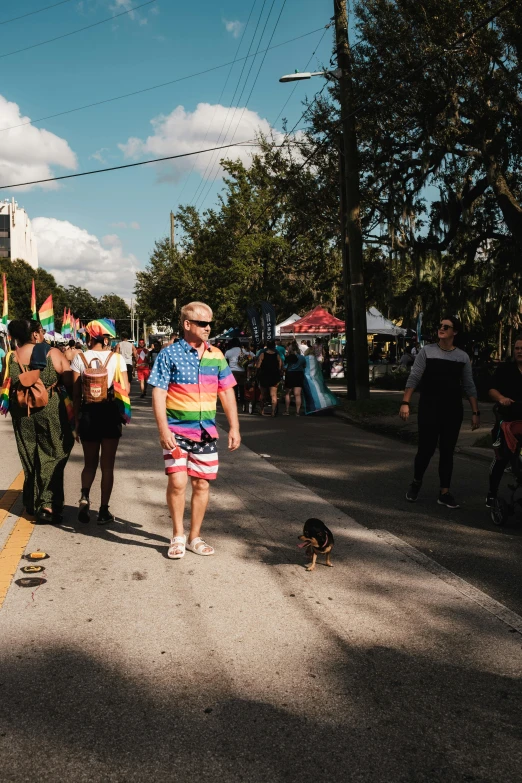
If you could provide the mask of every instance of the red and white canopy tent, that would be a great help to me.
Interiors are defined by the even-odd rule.
[[[287,325],[282,325],[280,331],[281,337],[293,335],[306,336],[314,336],[329,335],[340,332],[344,332],[345,326],[345,322],[333,316],[320,306],[317,306],[299,320]]]

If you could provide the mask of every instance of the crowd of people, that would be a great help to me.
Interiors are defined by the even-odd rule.
[[[204,557],[213,554],[215,549],[200,536],[209,497],[209,482],[217,478],[219,461],[216,405],[218,397],[229,423],[228,448],[233,452],[241,443],[237,403],[244,406],[251,388],[259,389],[261,415],[276,416],[280,390],[284,403],[284,415],[290,415],[292,395],[297,417],[302,411],[307,356],[314,356],[321,365],[328,359],[327,346],[320,339],[313,344],[291,340],[285,347],[279,339],[269,340],[255,354],[248,342],[235,338],[221,348],[210,343],[212,312],[208,305],[194,301],[181,309],[182,337],[174,337],[166,346],[155,340],[151,347],[141,338],[136,346],[124,333],[116,346],[114,322],[107,319],[93,320],[86,326],[87,346],[72,340],[60,350],[46,342],[40,322],[21,318],[8,323],[10,349],[4,357],[0,410],[10,413],[17,446],[24,473],[23,502],[27,513],[36,517],[37,522],[61,524],[64,504],[64,471],[75,440],[81,444],[83,454],[78,519],[85,524],[91,520],[91,490],[99,468],[101,473],[101,500],[96,521],[101,525],[115,520],[109,509],[117,449],[130,412],[126,412],[134,372],[140,385],[141,399],[152,389],[152,402],[167,479],[167,501],[174,528],[167,555],[174,560],[183,557],[187,548]],[[463,419],[462,394],[468,397],[472,412],[472,430],[480,425],[480,413],[469,355],[456,345],[462,330],[459,320],[451,314],[440,321],[436,342],[417,348],[398,414],[407,421],[414,390],[420,391],[418,414],[418,448],[406,500],[417,501],[425,473],[438,445],[440,489],[438,503],[452,509],[460,506],[451,491],[453,456]],[[498,407],[496,449],[486,504],[490,509],[495,503],[500,482],[508,460],[501,423],[522,421],[522,338],[515,342],[514,362],[498,365],[488,394]],[[191,516],[188,538],[183,527],[185,488],[190,477],[192,487]]]

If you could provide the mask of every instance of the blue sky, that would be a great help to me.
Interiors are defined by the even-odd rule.
[[[0,59],[3,77],[0,90],[0,128],[35,119],[184,76],[233,60],[253,0],[189,3],[172,0],[158,0],[134,12],[66,38],[10,56],[2,55],[93,23],[140,4],[143,0],[74,0],[6,25],[4,21],[52,4],[54,0],[20,0],[15,4],[4,4],[0,13]],[[191,159],[180,166],[149,166],[66,181],[55,189],[41,188],[2,190],[0,198],[14,196],[27,210],[37,232],[41,264],[52,271],[60,282],[86,285],[98,295],[112,290],[128,298],[133,286],[133,270],[144,266],[155,240],[167,234],[170,210],[189,202],[201,182],[205,167]],[[225,120],[227,128],[233,115],[227,114],[243,63],[234,65],[221,104],[217,106],[229,69],[225,68],[136,96],[0,133],[0,184],[121,164],[214,145]],[[330,29],[317,49],[321,32],[268,52],[250,101],[245,103],[263,55],[257,57],[227,141],[241,118],[235,138],[250,137],[258,119],[273,124],[293,86],[278,83],[279,75],[304,67],[317,47],[312,69],[330,59],[332,38]],[[332,14],[332,0],[287,0],[272,45],[326,25]],[[284,113],[291,126],[302,112],[301,99],[323,86],[319,79],[299,84]],[[264,0],[257,0],[238,55],[246,54]],[[267,44],[284,0],[275,0],[261,47]],[[205,201],[198,206],[207,207],[213,204],[220,186],[219,176]],[[266,0],[256,41],[273,1]],[[274,127],[282,131],[281,117]]]

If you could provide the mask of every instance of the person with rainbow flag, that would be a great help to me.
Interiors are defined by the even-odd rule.
[[[0,414],[10,412],[17,446],[24,473],[23,501],[27,515],[35,515],[38,523],[61,524],[64,501],[64,472],[74,441],[69,413],[72,414],[71,405],[67,406],[68,397],[63,393],[63,384],[70,386],[72,381],[70,364],[59,350],[44,343],[44,329],[38,320],[16,319],[9,323],[8,332],[11,339],[15,341],[17,349],[7,354],[3,385],[0,391]],[[20,376],[28,370],[39,370],[39,378],[47,390],[48,401],[44,406],[32,409],[21,403],[19,392],[24,390],[20,383]]]
[[[125,361],[120,354],[112,352],[111,342],[116,336],[115,325],[111,319],[105,318],[92,321],[86,325],[85,330],[89,339],[89,349],[83,354],[80,350],[71,363],[73,374],[73,398],[77,433],[84,453],[84,466],[81,477],[81,494],[78,517],[80,522],[90,522],[90,491],[96,475],[98,464],[101,468],[101,501],[97,520],[99,525],[114,522],[114,516],[108,509],[114,481],[114,465],[123,423],[130,421],[130,386]],[[101,401],[92,401],[85,397],[84,375],[93,368],[99,371],[103,368],[105,394]]]

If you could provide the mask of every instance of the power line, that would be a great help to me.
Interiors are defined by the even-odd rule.
[[[249,15],[246,23],[243,29],[242,34],[229,70],[227,76],[216,105],[215,105],[212,117],[206,131],[203,143],[205,143],[215,118],[217,111],[217,106],[220,104],[235,64],[247,29],[257,0],[253,0]],[[194,170],[196,163],[196,158],[189,172],[186,177],[181,191],[178,197],[178,204],[181,200],[181,197],[185,190],[189,180]]]
[[[219,143],[226,138],[226,132],[223,137],[223,130],[227,122],[229,114],[232,108],[246,65],[246,61],[245,59],[231,100],[231,105],[228,109],[218,137],[217,143]],[[214,156],[212,156],[206,167],[201,180],[197,187],[195,192],[189,202],[194,204],[204,185],[204,181],[210,166],[213,166]],[[247,55],[249,55],[256,36],[262,15],[266,4],[266,0],[263,0],[263,3],[249,47]],[[257,56],[257,50],[253,56]]]
[[[304,67],[302,71],[306,72],[315,55],[321,44],[330,26],[326,26],[307,63]],[[277,121],[278,121],[286,107],[292,98],[298,85],[298,82],[296,82],[284,104],[277,116],[271,123],[272,127],[274,127]]]
[[[127,14],[131,13],[156,1],[157,0],[146,0],[148,1],[107,18],[67,33],[55,37],[23,48],[6,53],[0,55],[0,59],[19,53],[39,47],[47,44],[76,34],[88,29],[90,29],[110,21]]]
[[[0,25],[4,25],[27,17],[33,15],[37,14],[56,7],[68,3],[72,0],[60,0],[60,2],[55,3],[51,5],[26,13],[17,17],[12,18],[4,21],[0,21]]]
[[[267,52],[265,51],[253,83],[251,89],[233,133],[231,139],[233,141],[251,97],[259,76],[266,57]],[[219,161],[214,176],[209,184],[205,194],[200,200],[200,205],[204,204],[219,173]],[[268,44],[270,46],[277,27],[286,4],[287,0],[283,0],[281,8],[270,38]],[[273,0],[262,32],[259,40],[258,49],[268,24],[268,22],[276,0]],[[255,57],[252,61],[251,66],[243,87],[243,90],[238,101],[238,108],[241,101],[242,95],[255,61]],[[235,111],[230,124],[230,125],[224,140],[226,140],[226,136],[235,118]]]
[[[256,55],[248,55],[243,57],[191,74],[134,91],[71,109],[66,110],[12,126],[0,128],[0,132],[6,131],[33,124],[83,110],[151,91],[202,75],[218,70],[238,62],[254,57]],[[313,30],[305,34],[292,38],[270,47],[271,50],[278,48],[316,33],[324,29],[321,27]]]
[[[518,0],[508,0],[493,13],[466,33],[461,35],[458,42],[440,52],[404,74],[396,83],[394,86],[400,85],[403,80],[428,67],[438,60],[445,54],[450,53],[457,50],[460,45],[466,40],[473,37],[476,33],[488,25]],[[340,123],[346,119],[351,117],[383,95],[389,95],[391,88],[387,88],[376,95],[372,96],[365,102],[359,105],[345,117],[341,115],[337,122]],[[297,169],[297,173],[303,169],[327,143],[331,143],[328,138],[316,147]],[[294,131],[296,126],[301,120],[314,102],[316,102],[329,82],[325,82],[321,90],[317,93],[312,102],[305,110],[290,132],[286,135],[286,139]],[[276,199],[271,203],[267,204],[258,217],[257,220],[265,214],[271,206],[275,205]],[[249,232],[245,232],[244,237]],[[360,40],[359,45],[363,44]]]
[[[39,184],[74,178],[124,169],[155,163],[177,159],[205,153],[237,146],[259,146],[255,140],[247,140],[241,142],[200,150],[138,162],[130,164],[125,164],[117,166],[77,173],[69,175],[63,175],[34,181],[5,185],[0,185],[0,190]]]

